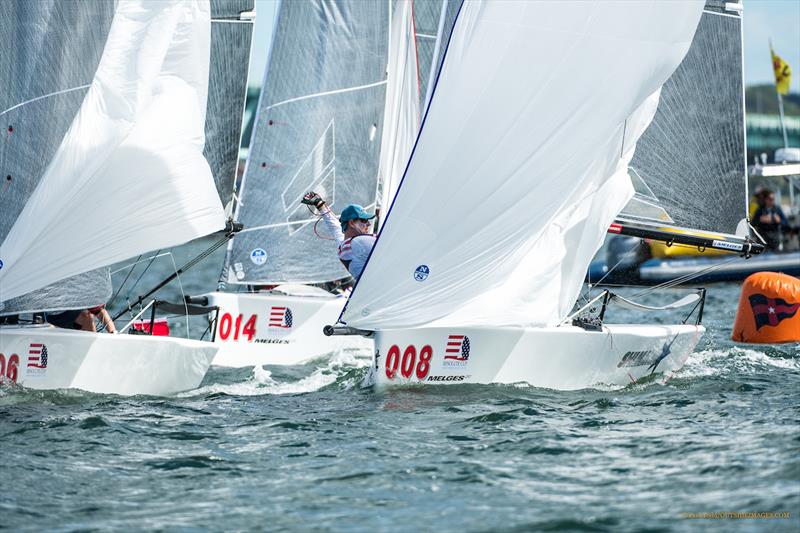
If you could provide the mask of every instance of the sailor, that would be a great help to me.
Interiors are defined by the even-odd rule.
[[[357,204],[350,204],[344,208],[338,220],[322,198],[317,193],[309,192],[302,198],[301,203],[316,207],[319,212],[329,232],[334,238],[338,246],[338,257],[353,277],[357,279],[361,274],[376,240],[375,234],[370,233],[371,221],[376,214],[370,214],[361,206]]]
[[[764,238],[769,248],[776,250],[782,249],[782,242],[783,234],[788,228],[788,221],[780,206],[776,205],[774,192],[766,189],[762,192],[763,204],[756,210],[752,220],[756,229]]]
[[[116,333],[116,328],[111,318],[104,305],[100,305],[89,309],[68,310],[58,313],[46,313],[45,318],[46,322],[56,327],[70,329],[75,329],[96,332],[95,318],[99,319],[109,333]]]

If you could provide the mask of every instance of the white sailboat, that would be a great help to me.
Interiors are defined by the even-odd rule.
[[[15,53],[4,58],[3,69],[8,79],[25,80],[7,94],[0,115],[9,125],[2,165],[8,171],[2,202],[0,261],[0,315],[91,307],[105,302],[109,295],[108,270],[95,270],[149,250],[176,245],[222,229],[226,222],[208,162],[203,155],[211,33],[210,3],[191,0],[158,3],[133,0],[122,0],[116,3],[58,3],[4,2],[2,22],[16,28],[15,41],[3,47]],[[170,394],[198,386],[218,348],[211,343],[163,337],[102,334],[53,328],[45,325],[1,325],[0,330],[0,365],[4,379],[34,389],[77,388],[95,392],[125,394]],[[98,292],[93,281],[105,277]]]
[[[189,300],[219,307],[219,318],[214,324],[214,340],[221,347],[213,365],[237,367],[271,364],[296,364],[346,348],[371,349],[371,341],[356,337],[328,338],[321,333],[324,326],[336,320],[346,300],[345,295],[318,288],[323,284],[336,284],[350,276],[336,258],[335,245],[300,201],[305,192],[316,189],[335,210],[353,202],[380,209],[390,201],[417,133],[421,101],[425,99],[420,87],[417,39],[426,39],[424,64],[431,68],[442,1],[426,2],[423,19],[414,16],[413,3],[403,0],[396,2],[282,2],[278,16],[272,46],[235,218],[246,227],[230,244],[222,279],[225,287],[250,288],[250,292],[215,291]],[[419,37],[416,21],[428,26],[429,32]]]
[[[705,329],[699,325],[614,325],[571,319],[587,265],[602,242],[606,230],[634,193],[627,170],[637,141],[655,113],[660,89],[687,53],[703,9],[703,2],[499,2],[487,1],[462,2],[419,137],[390,212],[368,262],[339,320],[344,326],[326,328],[329,334],[363,333],[375,337],[374,380],[378,385],[517,382],[559,389],[576,389],[599,384],[625,384],[655,372],[671,372],[682,366]],[[702,294],[693,294],[664,308],[702,304]],[[642,309],[641,305],[610,295],[604,298]]]

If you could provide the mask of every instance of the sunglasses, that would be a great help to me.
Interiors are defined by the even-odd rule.
[[[370,220],[368,219],[355,219],[356,223],[357,222],[368,224],[370,223]]]

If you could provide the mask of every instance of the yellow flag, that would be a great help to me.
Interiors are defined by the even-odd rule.
[[[772,61],[776,83],[776,89],[778,93],[785,95],[789,93],[791,74],[790,66],[781,58],[771,50]]]

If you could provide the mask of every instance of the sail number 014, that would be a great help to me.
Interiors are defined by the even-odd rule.
[[[402,377],[407,379],[415,375],[420,380],[425,379],[430,371],[431,361],[433,353],[431,345],[426,345],[421,348],[418,355],[415,345],[409,345],[402,352],[398,345],[392,345],[387,352],[385,370],[387,378],[392,379],[396,379],[398,371]]]
[[[19,358],[18,354],[13,354],[9,355],[7,362],[4,353],[0,353],[0,382],[6,379],[14,383],[17,381],[18,374]]]
[[[227,340],[232,336],[232,340],[236,341],[239,340],[240,333],[244,336],[246,336],[248,341],[252,341],[256,333],[256,329],[257,315],[253,314],[242,326],[243,315],[241,313],[234,319],[230,313],[224,313],[220,319],[218,332],[220,339]]]

